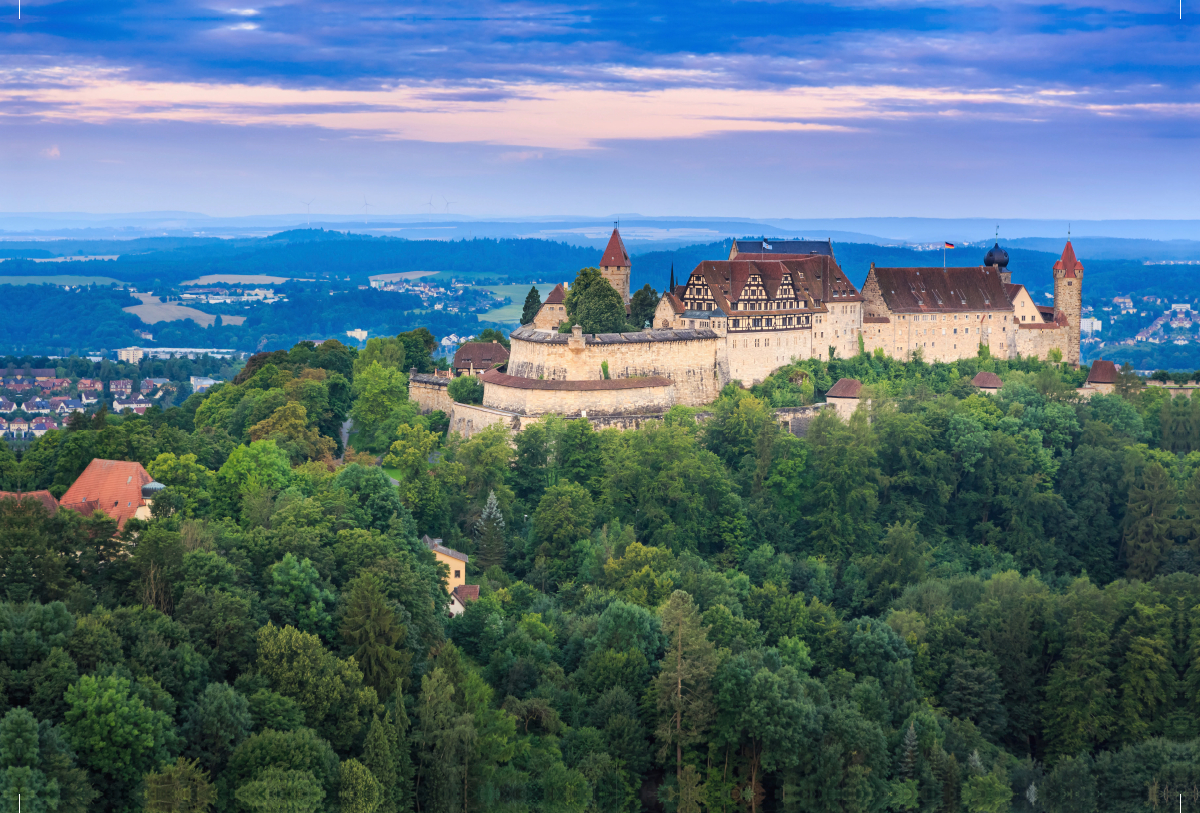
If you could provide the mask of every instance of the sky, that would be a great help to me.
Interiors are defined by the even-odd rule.
[[[421,3],[296,0],[21,0],[0,6],[0,212],[185,210],[225,216],[283,212],[447,213],[476,216],[645,214],[774,218],[849,217],[1199,218],[1200,5],[1133,1],[1031,3],[948,0],[604,2],[461,0]]]

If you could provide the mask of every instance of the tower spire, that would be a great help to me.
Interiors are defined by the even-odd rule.
[[[670,278],[668,290],[669,292],[673,292],[676,285],[674,271],[672,261],[670,269]]]

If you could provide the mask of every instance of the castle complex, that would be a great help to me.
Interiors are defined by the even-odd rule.
[[[979,268],[872,268],[860,293],[836,262],[830,241],[735,240],[728,259],[701,262],[684,281],[663,293],[651,326],[639,332],[606,334],[559,333],[565,318],[565,285],[555,286],[532,323],[512,331],[507,371],[489,370],[480,376],[484,386],[483,407],[454,404],[450,428],[468,435],[491,423],[507,422],[515,429],[548,413],[617,421],[613,425],[636,425],[638,419],[659,416],[675,404],[698,406],[712,402],[730,380],[753,386],[793,359],[847,357],[877,349],[898,359],[921,355],[928,362],[974,357],[982,344],[996,357],[1036,356],[1044,359],[1057,349],[1065,361],[1079,363],[1082,269],[1069,241],[1054,268],[1054,307],[1037,306],[1024,286],[1011,283],[1007,253],[996,244]],[[631,262],[618,230],[614,229],[599,268],[629,307]]]

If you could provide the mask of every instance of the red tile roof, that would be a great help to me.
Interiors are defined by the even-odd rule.
[[[57,511],[59,503],[49,491],[44,490],[29,492],[12,492],[0,491],[0,500],[11,499],[20,501],[29,500],[35,500],[42,503],[49,513],[53,513]]]
[[[473,367],[480,371],[489,369],[496,365],[507,363],[509,356],[509,351],[502,345],[497,342],[471,342],[461,345],[456,351],[452,366],[456,369],[465,369]]]
[[[1113,361],[1109,360],[1097,359],[1092,363],[1087,380],[1088,384],[1115,384],[1118,372]]]
[[[629,255],[626,250],[618,230],[614,228],[600,263],[600,267],[628,267],[631,265]]]
[[[61,506],[88,515],[97,510],[103,510],[106,515],[117,519],[119,529],[145,504],[141,492],[142,486],[154,480],[139,462],[106,460],[97,458],[92,460],[59,501]]]
[[[942,269],[932,268],[877,268],[872,270],[878,283],[881,294],[889,310],[896,312],[912,313],[1010,310],[1013,305],[996,269],[982,267],[966,267]]]
[[[1002,382],[998,375],[992,372],[986,371],[981,371],[973,378],[971,384],[979,388],[998,389],[1002,387]]]
[[[826,393],[826,397],[858,398],[863,385],[860,381],[854,379],[842,378]]]
[[[458,585],[452,593],[464,606],[469,601],[473,601],[478,600],[480,589],[479,585]]]
[[[543,304],[563,304],[565,299],[566,291],[563,284],[559,283],[549,294]]]
[[[825,255],[803,255],[790,260],[787,255],[768,255],[770,260],[744,260],[740,254],[735,260],[717,261],[704,261],[696,267],[688,278],[699,275],[707,286],[717,306],[728,315],[733,315],[737,309],[734,304],[742,300],[746,287],[755,279],[765,292],[767,302],[782,298],[779,291],[788,276],[797,300],[818,303],[861,301],[861,294],[850,282],[832,257]],[[686,296],[687,284],[679,288]]]
[[[1082,273],[1084,269],[1082,263],[1077,260],[1071,243],[1068,239],[1060,259],[1054,264],[1054,270],[1061,270],[1067,272],[1064,276],[1073,277],[1079,277]]]

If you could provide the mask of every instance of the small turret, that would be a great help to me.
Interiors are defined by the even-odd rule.
[[[1054,266],[1054,306],[1056,311],[1064,316],[1068,327],[1068,345],[1064,353],[1064,361],[1077,365],[1080,359],[1083,265],[1077,260],[1071,242],[1068,240],[1061,256]]]

